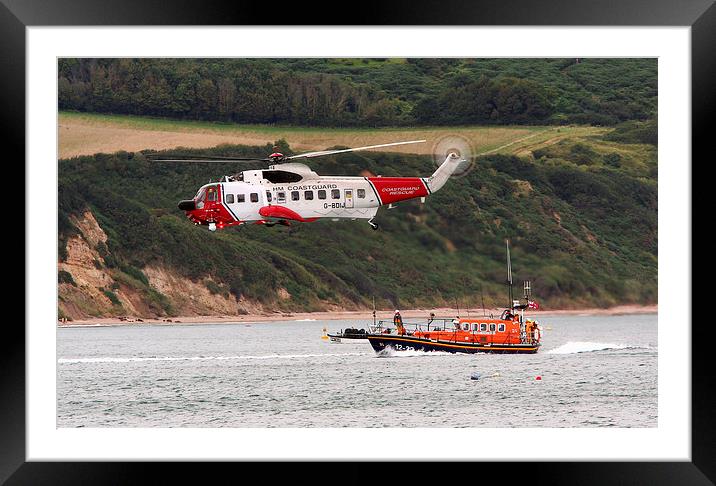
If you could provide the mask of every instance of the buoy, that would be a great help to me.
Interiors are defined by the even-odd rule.
[[[535,380],[540,381],[541,381],[542,377],[538,375],[539,376],[536,376]]]

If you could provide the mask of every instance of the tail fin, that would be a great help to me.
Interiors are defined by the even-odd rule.
[[[442,188],[449,178],[455,171],[460,164],[466,160],[455,153],[450,152],[443,163],[438,168],[431,177],[425,179],[426,182],[431,193],[437,191]]]

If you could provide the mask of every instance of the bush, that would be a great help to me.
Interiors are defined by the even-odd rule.
[[[58,283],[66,283],[71,284],[71,285],[76,287],[77,285],[72,276],[69,272],[62,270],[61,269],[58,273]]]

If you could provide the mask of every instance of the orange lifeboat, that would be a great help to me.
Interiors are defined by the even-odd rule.
[[[413,332],[407,331],[401,320],[396,332],[369,333],[366,337],[376,352],[389,348],[400,350],[443,351],[457,353],[536,353],[540,347],[541,329],[537,321],[524,317],[524,309],[535,309],[540,306],[531,300],[531,286],[529,281],[524,281],[524,302],[512,299],[512,276],[509,252],[509,242],[507,242],[507,264],[510,305],[499,318],[475,317],[448,319],[435,319],[432,315],[427,324],[416,324]],[[435,325],[436,320],[442,323]]]

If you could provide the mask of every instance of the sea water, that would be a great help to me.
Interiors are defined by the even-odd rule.
[[[368,342],[334,343],[321,339],[324,326],[330,332],[350,327],[367,328],[369,321],[310,321],[185,325],[129,325],[85,328],[57,328],[57,427],[657,427],[657,315],[604,316],[539,316],[543,329],[542,347],[536,355],[455,354],[408,351],[376,354]],[[477,372],[480,380],[470,379]]]

